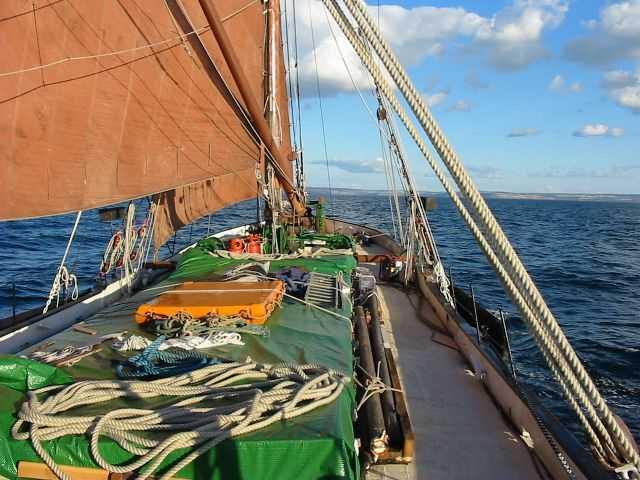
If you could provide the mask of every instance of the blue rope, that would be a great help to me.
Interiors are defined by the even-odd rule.
[[[179,349],[171,349],[164,351],[159,350],[160,345],[165,341],[166,337],[160,336],[143,351],[141,353],[130,358],[116,366],[116,372],[119,378],[127,379],[132,378],[162,378],[170,376],[179,375],[217,363],[218,361],[199,352]]]

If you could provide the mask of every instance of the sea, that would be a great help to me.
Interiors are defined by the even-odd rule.
[[[625,420],[636,438],[640,436],[640,200],[611,197],[553,197],[509,198],[505,195],[493,195],[487,200],[596,384],[616,413]],[[467,289],[472,286],[480,302],[489,310],[503,309],[506,313],[518,380],[530,385],[552,411],[582,437],[526,327],[504,293],[503,288],[449,199],[436,193],[436,208],[428,214],[440,254],[456,285]],[[49,218],[0,223],[0,318],[41,306],[46,298],[68,240],[76,216],[63,215]],[[93,287],[107,241],[118,227],[116,222],[101,222],[96,210],[84,213],[66,264],[77,275],[81,292]],[[329,212],[340,218],[376,227],[393,234],[388,196],[374,192],[341,191],[329,197]],[[160,252],[161,258],[211,232],[254,221],[256,214],[256,201],[248,201],[223,210],[179,232]]]

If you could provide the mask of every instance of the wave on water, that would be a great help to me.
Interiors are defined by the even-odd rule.
[[[636,437],[640,437],[640,278],[640,202],[599,202],[564,200],[549,201],[533,199],[491,198],[489,203],[594,380],[613,408],[627,423]],[[442,258],[458,286],[465,288],[472,284],[479,300],[488,310],[503,308],[506,312],[519,378],[530,384],[561,419],[570,424],[573,418],[524,325],[504,294],[501,286],[451,203],[443,197],[438,199],[438,208],[428,214]],[[10,316],[14,305],[18,312],[43,305],[73,225],[73,214],[27,221],[0,223],[0,318]],[[78,276],[81,290],[92,287],[104,249],[116,226],[99,221],[96,211],[85,213],[67,263]],[[393,232],[387,196],[368,193],[358,194],[351,192],[334,196],[337,204],[333,209],[342,218]],[[253,221],[255,217],[255,202],[249,201],[221,211],[213,217],[212,229],[219,230]],[[175,249],[207,234],[208,220],[204,220],[179,232],[175,241]],[[174,244],[171,240],[164,253]]]

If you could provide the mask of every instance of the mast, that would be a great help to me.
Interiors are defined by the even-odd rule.
[[[278,108],[277,101],[278,87],[277,66],[278,62],[277,58],[278,38],[277,32],[280,27],[279,8],[279,0],[267,0],[268,42],[268,72],[267,95],[268,105],[267,118],[276,143],[280,148],[282,145],[282,129],[278,117]]]
[[[285,191],[296,215],[303,215],[305,211],[304,203],[292,182],[284,173],[288,169],[289,163],[287,156],[276,143],[272,131],[263,115],[263,111],[251,89],[233,45],[225,30],[214,3],[210,0],[198,0],[216,39],[233,78],[238,88],[250,115],[251,120],[268,152],[273,156],[275,169],[277,177]]]

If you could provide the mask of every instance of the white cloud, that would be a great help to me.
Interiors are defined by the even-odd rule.
[[[567,91],[574,93],[578,93],[582,92],[584,88],[581,82],[575,81],[568,85],[566,80],[563,75],[558,74],[554,76],[549,85],[549,90],[557,92],[563,92]]]
[[[640,38],[640,1],[636,0],[631,0],[612,4],[608,6],[602,11],[601,22],[604,30],[619,37],[636,38]]]
[[[441,91],[430,95],[425,95],[424,98],[427,103],[429,107],[434,107],[439,105],[445,101],[448,97],[448,92]]]
[[[621,59],[640,59],[640,0],[627,0],[609,4],[601,10],[599,20],[592,20],[587,24],[591,33],[585,36],[579,37],[568,44],[565,49],[565,54],[570,60],[593,65],[606,65]]]
[[[548,54],[541,42],[544,31],[556,27],[561,23],[568,8],[568,2],[560,0],[513,0],[512,4],[492,16],[483,16],[460,7],[455,8],[430,6],[407,8],[396,5],[381,5],[380,23],[382,31],[405,67],[411,67],[422,63],[427,57],[440,55],[452,45],[462,47],[464,51],[479,54],[498,70],[512,70],[523,68]],[[368,74],[334,21],[330,30],[327,20],[327,15],[321,2],[317,0],[295,0],[296,4],[299,50],[299,73],[305,97],[317,95],[316,69],[311,30],[313,26],[319,77],[323,95],[354,91],[353,84],[347,73],[340,53],[342,53],[358,88],[365,89],[371,88]],[[371,6],[370,11],[377,19],[377,7]]]
[[[563,89],[565,84],[565,81],[563,76],[558,74],[554,76],[549,85],[549,89],[553,91],[559,91]]]
[[[640,67],[634,72],[621,70],[607,71],[603,76],[603,86],[607,91],[609,95],[620,107],[628,109],[634,113],[640,114]]]
[[[547,51],[541,43],[542,35],[545,29],[555,28],[561,24],[568,9],[568,2],[557,0],[515,0],[513,4],[494,15],[489,24],[485,25],[477,32],[476,39],[477,43],[488,47],[490,62],[500,70],[514,70],[522,68],[549,55]]]
[[[581,137],[600,137],[604,136],[617,137],[621,137],[624,133],[624,129],[617,127],[610,127],[604,124],[588,124],[577,130],[573,134],[574,136]]]
[[[618,89],[612,92],[612,96],[618,105],[622,107],[627,108],[631,110],[635,113],[640,113],[640,85],[635,85]]]
[[[371,160],[343,160],[335,159],[329,161],[329,165],[349,173],[368,174],[380,173],[384,171],[384,164],[382,158],[379,157]],[[322,165],[326,166],[326,161],[322,160],[311,161],[312,164]]]

